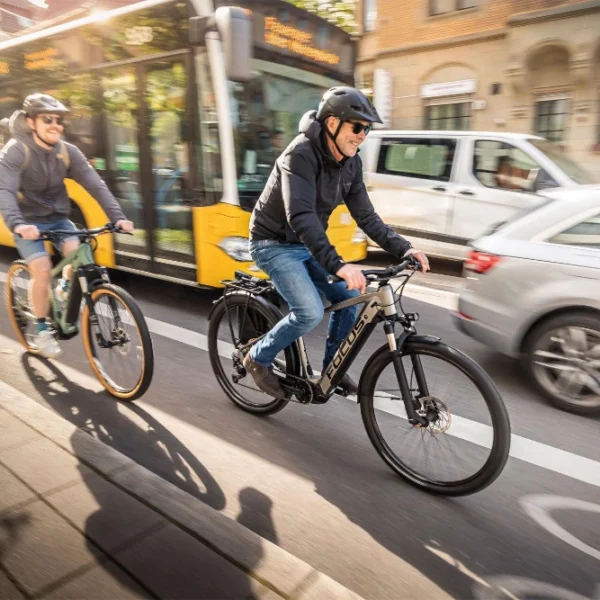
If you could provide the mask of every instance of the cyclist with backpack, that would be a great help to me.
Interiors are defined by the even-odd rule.
[[[30,268],[32,275],[30,294],[32,309],[37,319],[37,334],[34,342],[40,354],[47,358],[55,358],[61,351],[46,321],[49,309],[49,289],[52,264],[43,242],[38,239],[41,231],[77,231],[70,219],[71,203],[63,180],[68,177],[76,181],[99,202],[110,220],[127,233],[133,231],[133,223],[126,218],[117,201],[104,182],[77,147],[62,140],[65,116],[69,111],[62,103],[49,95],[37,93],[27,96],[21,109],[15,112],[10,119],[11,138],[0,151],[0,212],[8,229],[13,233],[17,249]],[[79,246],[78,238],[66,235],[60,241],[58,249],[64,257]],[[71,276],[70,268],[66,267],[61,284],[64,288]]]

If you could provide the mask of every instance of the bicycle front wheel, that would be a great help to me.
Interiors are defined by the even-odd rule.
[[[154,363],[152,340],[145,320],[139,307],[132,297],[124,290],[112,284],[102,284],[91,293],[92,312],[88,303],[85,303],[81,318],[84,349],[89,362],[97,378],[111,395],[118,399],[132,401],[142,396],[147,390],[152,380]]]
[[[428,427],[412,426],[407,420],[405,408],[390,352],[386,346],[380,349],[367,366],[360,388],[361,413],[369,438],[384,461],[398,474],[413,484],[427,491],[450,496],[466,495],[480,491],[489,485],[500,475],[508,458],[510,445],[510,426],[507,411],[497,389],[490,378],[477,364],[464,354],[439,342],[434,344],[408,340],[404,347],[402,360],[416,408],[430,420]],[[419,363],[423,370],[428,389],[426,397],[416,398],[421,394],[416,377]]]

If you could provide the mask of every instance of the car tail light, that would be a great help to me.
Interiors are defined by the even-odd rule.
[[[472,250],[464,264],[464,268],[471,271],[482,274],[487,272],[499,263],[502,259],[502,257],[493,254]]]

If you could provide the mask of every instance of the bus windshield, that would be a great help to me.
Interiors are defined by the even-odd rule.
[[[298,126],[301,118],[308,110],[316,110],[324,91],[340,82],[306,71],[261,60],[254,60],[254,76],[249,82],[241,83],[230,82],[230,86],[237,168],[237,185],[241,203],[246,208],[252,208],[263,189],[277,159],[286,146],[298,133]]]

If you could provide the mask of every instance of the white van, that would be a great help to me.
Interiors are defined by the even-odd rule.
[[[361,147],[365,182],[374,207],[384,221],[422,250],[431,255],[460,260],[466,257],[468,242],[483,235],[495,224],[507,220],[521,210],[532,207],[545,200],[537,193],[545,189],[595,183],[596,179],[573,161],[556,145],[542,138],[525,134],[454,131],[396,131],[376,130],[371,132]]]

